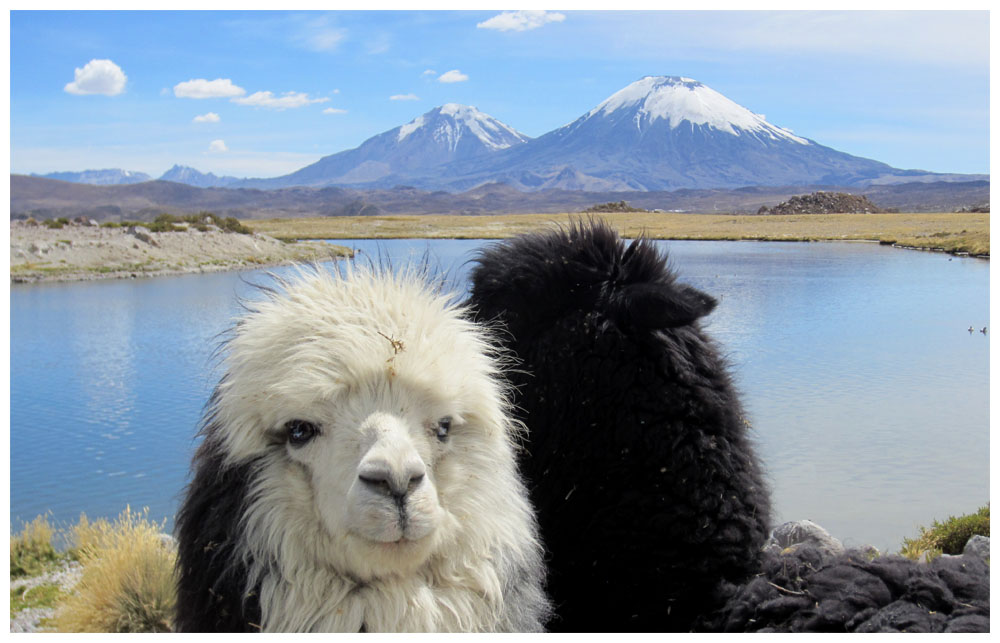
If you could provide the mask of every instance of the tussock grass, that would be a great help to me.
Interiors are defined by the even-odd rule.
[[[576,213],[500,215],[395,215],[389,216],[288,218],[244,221],[252,230],[280,239],[442,238],[487,239],[504,238],[591,216],[606,220],[627,238],[643,234],[654,239],[705,240],[811,241],[874,241],[902,246],[989,255],[989,213],[798,214],[794,215],[737,215],[624,212],[592,215]]]
[[[176,596],[174,569],[176,554],[161,538],[162,526],[148,521],[148,511],[133,512],[127,507],[113,524],[103,519],[92,523],[83,518],[72,532],[72,550],[83,565],[83,574],[73,593],[61,604],[52,623],[59,632],[170,632]]]
[[[53,545],[53,538],[55,531],[49,522],[47,516],[42,515],[35,518],[32,522],[24,524],[20,532],[11,535],[10,542],[10,577],[15,578],[36,575],[49,568],[59,557]]]
[[[961,554],[967,541],[974,535],[990,536],[989,504],[973,513],[957,517],[951,516],[943,522],[934,521],[929,529],[921,527],[919,536],[913,539],[905,538],[900,554],[908,558],[916,560],[926,553],[928,561],[942,554],[956,555]]]

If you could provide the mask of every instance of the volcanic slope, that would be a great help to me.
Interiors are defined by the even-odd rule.
[[[251,179],[238,183],[232,187],[259,187],[268,188],[292,186],[362,185],[376,183],[393,185],[406,182],[411,176],[422,174],[426,169],[453,162],[461,163],[524,144],[530,138],[511,127],[471,106],[449,103],[428,112],[406,124],[370,138],[356,148],[328,156],[291,174],[271,179]]]
[[[919,176],[927,172],[899,170],[886,164],[840,152],[776,126],[704,84],[689,78],[670,76],[647,76],[625,87],[576,120],[516,148],[457,167],[453,163],[436,174],[448,180],[447,189],[462,190],[487,181],[500,181],[526,191],[550,188],[601,190],[671,190],[683,188],[721,188],[757,185],[803,185],[808,184],[857,185],[888,177]]]

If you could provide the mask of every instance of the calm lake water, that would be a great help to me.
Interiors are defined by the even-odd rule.
[[[989,501],[989,337],[977,330],[989,324],[989,262],[881,247],[873,244],[714,242],[663,242],[683,280],[712,294],[721,301],[705,326],[723,347],[733,369],[773,491],[777,521],[811,518],[848,543],[895,550],[923,524],[973,510]],[[236,297],[255,297],[249,282],[268,283],[263,271],[118,281],[10,286],[11,363],[11,526],[47,511],[57,524],[73,523],[83,511],[90,517],[114,517],[127,505],[150,508],[150,517],[171,523],[186,480],[201,410],[220,374],[212,367],[211,353],[239,310]],[[340,242],[371,256],[388,255],[396,264],[428,254],[464,289],[469,260],[483,241],[349,241]]]

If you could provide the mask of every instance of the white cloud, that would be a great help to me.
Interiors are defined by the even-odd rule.
[[[223,139],[217,139],[210,142],[209,149],[210,152],[218,153],[227,152],[228,149]]]
[[[74,81],[65,85],[63,90],[69,93],[78,95],[99,94],[111,96],[121,94],[124,90],[127,78],[121,68],[109,59],[93,59],[82,68],[75,68]]]
[[[331,16],[325,15],[318,18],[301,21],[298,29],[292,38],[306,48],[314,51],[327,52],[336,50],[347,35],[347,30],[333,26]],[[297,17],[292,19],[298,21]]]
[[[245,97],[237,97],[232,99],[232,102],[242,105],[262,107],[281,110],[285,109],[302,107],[310,104],[328,102],[330,98],[310,98],[306,93],[290,91],[285,93],[279,97],[275,96],[271,91],[259,91]]]
[[[470,78],[467,75],[460,72],[460,71],[456,69],[443,73],[438,79],[439,82],[444,83],[454,83],[466,81]]]
[[[397,101],[415,101],[420,100],[419,97],[414,94],[410,93],[411,94],[399,94],[390,96],[390,100]]]
[[[386,33],[381,33],[373,36],[365,43],[365,47],[368,54],[375,55],[384,53],[390,50],[392,45],[392,38]]]
[[[342,114],[347,113],[347,110],[336,108],[330,107],[323,110],[322,109],[322,113],[327,114]]]
[[[519,11],[506,11],[483,22],[477,24],[477,28],[490,29],[501,31],[525,31],[535,29],[551,22],[561,22],[565,19],[565,15],[557,12],[549,12],[542,10],[523,10]]]
[[[432,76],[437,75],[437,71],[430,69],[428,69],[421,73],[422,76]]]
[[[221,121],[219,115],[213,112],[209,112],[202,115],[198,115],[193,118],[193,122],[198,123],[216,123]]]
[[[196,99],[219,98],[228,98],[245,95],[246,91],[242,88],[233,84],[230,79],[216,79],[211,81],[204,79],[194,79],[176,84],[173,89],[175,97]]]

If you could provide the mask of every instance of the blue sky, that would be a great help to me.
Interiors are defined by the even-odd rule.
[[[529,14],[495,11],[293,11],[127,12],[13,11],[10,15],[10,172],[37,173],[114,167],[160,175],[176,163],[221,175],[261,177],[283,175],[408,121],[447,101],[473,105],[529,136],[538,136],[572,121],[616,91],[645,75],[679,75],[695,78],[778,125],[829,147],[903,168],[966,173],[989,173],[989,14],[985,11],[818,11],[564,11]]]

